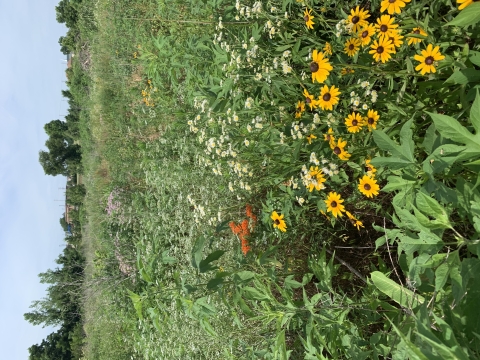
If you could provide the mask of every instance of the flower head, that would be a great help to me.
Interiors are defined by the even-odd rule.
[[[370,17],[368,10],[361,9],[358,5],[355,10],[351,8],[351,13],[348,17],[348,21],[351,25],[352,29],[352,31],[356,33],[368,23],[366,19]]]
[[[310,135],[306,137],[308,144],[311,144],[312,140],[317,138],[314,134],[310,134]]]
[[[358,38],[363,46],[364,46],[368,45],[371,41],[371,39],[372,35],[376,32],[374,24],[368,24],[362,28],[359,32],[358,34]]]
[[[332,212],[333,216],[335,217],[339,216],[343,216],[342,212],[345,212],[345,207],[341,204],[345,201],[341,199],[341,195],[336,193],[337,192],[330,192],[328,195],[327,199],[325,201],[327,208],[327,212]]]
[[[366,159],[365,162],[365,171],[368,176],[374,178],[375,175],[374,175],[377,170],[372,164],[371,166],[371,161],[370,159]]]
[[[436,71],[435,65],[435,61],[439,61],[445,58],[439,51],[439,46],[433,47],[433,45],[429,44],[426,50],[421,50],[421,55],[416,54],[413,58],[421,63],[414,69],[420,71],[422,75],[429,73],[435,73]]]
[[[325,57],[323,52],[319,52],[315,49],[312,54],[312,60],[313,60],[310,64],[310,69],[312,73],[312,82],[318,81],[319,83],[323,83],[327,78],[330,72],[333,68],[331,64],[329,63],[328,58]]]
[[[310,180],[306,187],[310,191],[308,192],[312,192],[314,188],[319,191],[325,188],[323,184],[326,180],[323,175],[322,171],[321,169],[320,171],[318,166],[315,167],[311,166],[309,171],[308,173]]]
[[[347,40],[345,44],[344,51],[349,57],[353,57],[358,51],[360,47],[361,43],[361,41],[357,38],[351,38]]]
[[[342,138],[339,138],[337,142],[334,141],[330,143],[330,146],[335,154],[342,160],[346,161],[350,158],[351,154],[350,154],[345,150],[346,144],[347,146],[347,141],[342,141]]]
[[[408,3],[412,0],[382,0],[381,3],[381,7],[380,12],[384,12],[386,9],[390,15],[394,14],[395,13],[400,14],[401,12],[401,8],[405,7],[407,2]]]
[[[326,42],[324,47],[323,50],[324,54],[327,55],[332,55],[332,48],[330,43],[328,42]]]
[[[276,211],[273,211],[271,215],[271,219],[273,220],[273,227],[278,229],[283,232],[286,232],[286,225],[283,214],[279,215]]]
[[[373,130],[371,129],[376,129],[376,127],[378,120],[380,117],[376,111],[369,109],[367,113],[367,115],[364,119],[364,125],[365,123],[368,127],[369,131]]]
[[[346,214],[350,221],[351,221],[352,225],[356,227],[358,231],[360,231],[360,227],[364,227],[362,222],[359,220],[353,215],[348,211],[346,211]]]
[[[321,90],[319,99],[317,101],[317,105],[323,110],[328,110],[332,111],[333,110],[333,106],[337,104],[339,102],[339,98],[338,95],[340,94],[339,89],[332,85],[330,89],[327,85],[324,85]]]
[[[371,49],[368,53],[373,54],[373,58],[378,62],[378,61],[382,61],[383,64],[391,58],[391,53],[395,53],[395,49],[394,46],[390,40],[386,37],[381,37],[378,41],[378,43],[376,39],[374,42],[371,46],[372,51]]]
[[[333,149],[334,147],[335,142],[335,138],[333,134],[333,129],[331,128],[329,128],[327,133],[325,134],[324,135],[324,140],[329,142],[330,147]]]
[[[420,28],[414,28],[411,33],[413,34],[425,36],[425,37],[429,35],[422,29]],[[422,40],[422,39],[411,37],[409,38],[408,39],[408,45],[420,43]]]
[[[395,20],[395,18],[394,18],[389,15],[382,15],[381,17],[377,19],[377,24],[374,25],[379,33],[380,38],[385,37],[387,37],[391,35],[392,30],[396,29],[399,25],[398,24],[394,24]]]
[[[307,29],[313,29],[314,22],[311,20],[314,18],[311,14],[312,10],[310,10],[306,8],[304,12],[304,19]]]
[[[373,198],[374,195],[378,195],[379,190],[379,186],[374,178],[367,176],[369,175],[364,175],[359,181],[359,183],[358,188],[361,193],[368,197]]]
[[[401,35],[399,30],[393,30],[391,35],[388,38],[394,46],[393,49],[393,53],[396,53],[395,47],[400,47],[403,43],[402,39],[405,37]]]
[[[309,94],[310,93],[306,90],[308,89],[304,89],[303,95],[305,96],[305,103],[310,106],[310,110],[317,107],[317,104],[313,95]]]
[[[354,111],[351,115],[350,113],[346,119],[345,117],[345,125],[347,126],[347,130],[352,133],[355,133],[360,131],[363,126],[364,125],[362,116],[357,112],[356,114]]]
[[[305,102],[303,101],[298,101],[297,104],[296,109],[295,118],[300,118],[305,110]]]

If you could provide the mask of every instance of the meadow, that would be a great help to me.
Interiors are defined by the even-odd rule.
[[[480,211],[480,134],[480,69],[479,35],[480,5],[470,0],[403,1],[333,1],[113,0],[84,1],[78,13],[82,40],[72,68],[85,76],[80,127],[83,179],[87,191],[82,210],[82,239],[86,262],[82,317],[85,334],[82,359],[475,359],[480,355],[480,313],[475,309],[480,299],[479,257]]]

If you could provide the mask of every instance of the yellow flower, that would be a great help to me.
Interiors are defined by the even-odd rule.
[[[307,89],[304,89],[303,95],[305,96],[305,103],[309,105],[311,111],[314,107],[315,109],[317,106],[314,96],[308,93]]]
[[[396,51],[395,47],[400,47],[403,43],[403,41],[401,39],[405,38],[401,35],[399,30],[395,30],[391,32],[393,34],[388,37],[388,40],[390,40],[394,46],[393,49],[393,53],[396,53]]]
[[[363,125],[363,120],[361,116],[357,111],[357,113],[353,112],[351,115],[350,113],[346,119],[345,117],[345,124],[347,127],[348,132],[355,133],[360,131],[364,124]]]
[[[343,76],[349,74],[353,74],[355,72],[354,69],[348,68],[342,68],[341,71],[341,75]]]
[[[312,60],[313,60],[310,64],[310,69],[312,73],[312,82],[318,81],[316,82],[322,83],[326,80],[330,72],[333,68],[326,57],[325,57],[323,52],[319,52],[315,49],[312,54]]]
[[[136,60],[137,56],[137,52],[134,52],[133,55],[133,56]]]
[[[328,42],[326,42],[324,47],[323,50],[325,55],[332,55],[332,48],[330,43]]]
[[[376,127],[378,120],[380,117],[376,111],[369,109],[367,113],[367,115],[364,119],[364,125],[365,123],[368,127],[369,131],[373,130],[371,129],[376,129]]]
[[[394,18],[389,15],[382,15],[381,17],[377,19],[377,24],[375,24],[375,27],[379,33],[380,38],[385,37],[391,36],[391,32],[399,26],[398,24],[394,24],[395,18]]]
[[[273,211],[271,215],[271,219],[273,220],[273,227],[278,229],[283,232],[286,232],[286,225],[283,214],[279,215],[276,211]]]
[[[370,159],[366,159],[365,162],[365,171],[367,175],[373,178],[375,176],[375,172],[378,170],[372,165],[370,164],[371,160]]]
[[[305,102],[301,101],[298,101],[297,104],[296,109],[295,118],[300,118],[305,110]]]
[[[317,105],[321,107],[322,110],[328,110],[332,111],[333,109],[333,105],[335,105],[339,102],[339,98],[338,95],[341,94],[338,89],[333,84],[329,90],[328,85],[324,85],[321,90],[319,100],[318,98]]]
[[[309,134],[311,135],[306,137],[306,138],[309,144],[311,144],[312,140],[318,138],[313,134]]]
[[[421,50],[421,56],[417,54],[413,58],[421,63],[414,69],[420,71],[422,75],[429,73],[435,73],[436,71],[434,62],[442,60],[446,57],[439,52],[439,46],[433,47],[433,45],[429,44],[426,50]]]
[[[358,51],[360,47],[361,43],[361,42],[359,39],[355,38],[351,38],[347,40],[345,44],[344,51],[349,57],[353,57]]]
[[[304,20],[306,24],[308,30],[309,29],[313,29],[314,22],[311,20],[314,18],[311,14],[312,10],[308,10],[308,8],[306,8],[304,12]]]
[[[361,193],[368,197],[373,198],[374,195],[378,195],[379,189],[380,189],[375,179],[372,178],[367,175],[364,175],[362,179],[359,180],[359,183],[358,188]]]
[[[371,42],[371,38],[372,36],[375,32],[375,28],[374,24],[369,24],[362,28],[362,30],[358,33],[358,37],[361,42],[362,46],[366,46],[367,45]]]
[[[346,214],[349,219],[351,222],[353,226],[357,227],[357,230],[360,231],[360,227],[364,227],[362,222],[359,220],[353,215],[350,212],[346,211]]]
[[[456,1],[458,4],[462,4],[457,8],[460,10],[462,10],[468,6],[474,3],[477,0],[458,0]]]
[[[356,33],[368,23],[366,19],[370,17],[368,10],[361,9],[358,5],[355,10],[351,8],[351,15],[348,16],[348,20],[352,27],[352,31]]]
[[[333,151],[340,159],[345,161],[349,159],[351,155],[345,149],[346,144],[347,146],[347,141],[342,141],[342,137],[341,139],[340,137],[336,143],[334,141],[330,143],[330,147],[331,147]]]
[[[344,200],[342,200],[340,195],[335,192],[330,192],[327,198],[325,201],[327,208],[327,212],[332,212],[332,213],[335,218],[338,216],[343,216],[342,212],[346,211],[345,210],[344,205],[340,204],[344,202]]]
[[[415,28],[412,30],[412,34],[415,34],[424,36],[428,36],[428,35],[423,29],[419,28]],[[408,37],[408,45],[420,43],[422,40],[422,39],[410,37],[409,39]]]
[[[391,41],[387,38],[385,37],[381,37],[378,41],[378,43],[375,39],[374,42],[371,46],[371,50],[368,52],[373,55],[374,60],[378,62],[381,60],[383,64],[384,63],[390,59],[391,55],[390,54],[395,52],[394,46]]]
[[[333,129],[331,128],[329,128],[327,133],[325,134],[324,135],[324,140],[329,142],[329,144],[332,150],[333,150],[335,142],[335,137],[333,135]]]
[[[394,14],[395,13],[400,14],[401,12],[401,8],[405,7],[407,2],[409,2],[412,0],[382,0],[381,3],[381,7],[380,11],[383,12],[387,10],[390,15]]]
[[[307,189],[311,192],[312,192],[314,188],[319,191],[320,190],[324,189],[325,187],[323,184],[326,180],[323,175],[323,173],[319,169],[317,165],[315,168],[311,165],[309,172],[310,181],[308,185],[307,184]]]

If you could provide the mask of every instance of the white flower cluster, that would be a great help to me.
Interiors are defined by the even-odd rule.
[[[206,215],[205,209],[204,206],[197,204],[190,194],[188,194],[187,197],[188,202],[194,207],[194,215],[195,223],[200,223],[200,219],[203,219]]]
[[[291,134],[292,138],[295,139],[302,139],[304,136],[308,131],[308,127],[303,124],[303,122],[299,122],[297,121],[292,123]]]
[[[325,189],[325,185],[323,183],[319,183],[317,179],[317,176],[315,175],[312,176],[311,171],[306,167],[308,166],[304,165],[303,164],[301,174],[301,178],[303,185],[307,188],[312,187],[312,186],[320,190],[321,190]],[[322,169],[317,171],[322,172]]]
[[[336,37],[338,38],[344,33],[351,33],[352,31],[353,24],[349,22],[345,19],[341,19],[336,25]]]

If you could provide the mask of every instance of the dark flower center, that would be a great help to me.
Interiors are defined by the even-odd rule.
[[[377,49],[377,53],[382,54],[384,51],[384,47],[382,46],[378,46]]]
[[[365,167],[365,171],[368,172],[372,171],[372,168],[370,167]]]
[[[364,187],[365,190],[369,191],[371,188],[372,187],[368,184],[365,184]]]
[[[357,120],[353,120],[352,122],[352,126],[357,126],[358,125],[358,121]]]
[[[375,120],[372,118],[368,118],[368,124],[372,125],[373,123],[374,125]]]
[[[305,101],[307,104],[311,103],[311,98],[307,97],[305,100]]]
[[[396,0],[389,0],[389,3],[395,3]]]
[[[350,44],[349,47],[350,50],[353,50],[355,46],[352,44]]]
[[[388,30],[388,26],[384,24],[380,26],[380,31],[382,32],[386,32]]]
[[[338,155],[341,153],[341,150],[337,145],[333,150],[334,153]]]
[[[417,29],[416,31],[415,29],[413,33],[416,34],[420,34],[420,30]]]
[[[364,39],[365,38],[368,36],[368,31],[364,31],[361,35]]]
[[[304,21],[307,22],[311,19],[310,18],[307,14],[304,18]]]
[[[425,63],[428,65],[432,65],[434,61],[434,58],[432,56],[428,56],[425,60]]]
[[[329,93],[327,93],[323,95],[323,100],[325,101],[329,101],[331,98],[331,94]]]
[[[352,21],[353,24],[355,24],[359,22],[360,18],[358,16],[354,16],[351,21]]]
[[[280,220],[279,219],[275,219],[274,223],[277,225],[281,224],[280,223]]]
[[[312,62],[310,65],[310,69],[312,73],[313,71],[313,73],[318,71],[319,70],[319,66],[317,62]]]
[[[330,205],[333,209],[334,208],[338,206],[337,205],[336,201],[332,201]]]
[[[331,140],[331,136],[330,135],[326,135],[326,141],[330,141]]]

